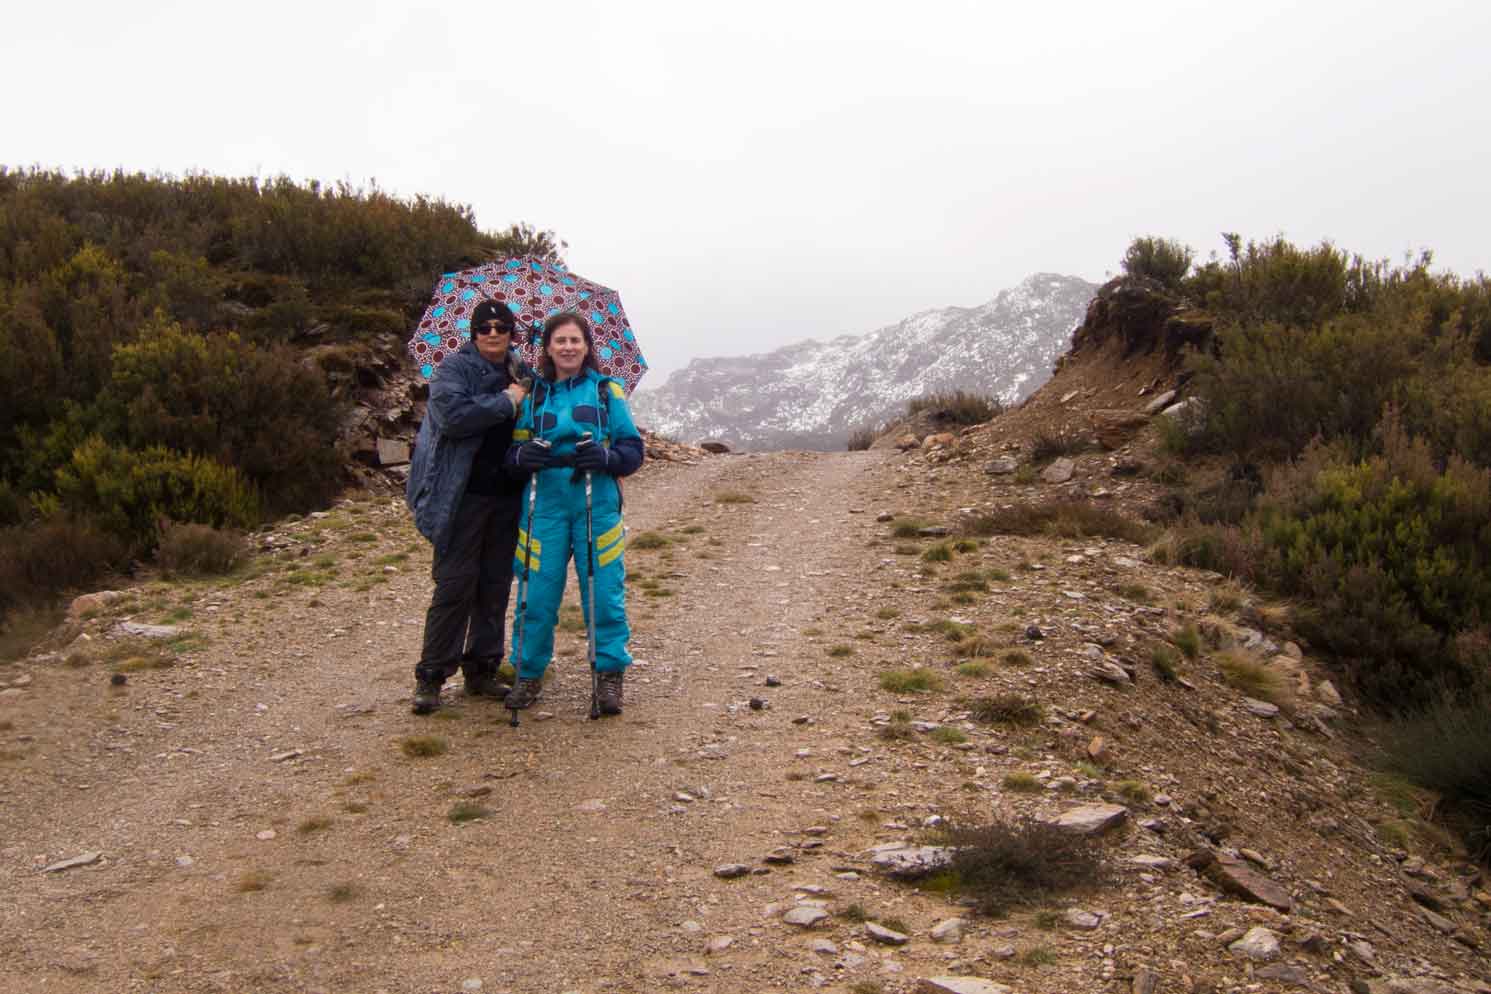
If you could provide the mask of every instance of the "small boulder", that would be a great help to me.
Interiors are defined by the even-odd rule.
[[[910,939],[907,935],[874,922],[870,922],[865,925],[867,935],[873,940],[882,944],[898,946],[906,944]]]
[[[913,879],[927,875],[943,868],[951,861],[952,851],[949,847],[927,846],[914,846],[903,843],[894,843],[872,849],[871,863],[878,871],[892,878]]]
[[[946,944],[958,943],[962,940],[966,926],[966,921],[961,918],[950,918],[938,923],[931,931],[930,935],[933,942]]]
[[[1061,484],[1069,481],[1073,476],[1075,469],[1075,462],[1069,458],[1062,457],[1055,460],[1041,472],[1041,479],[1048,484]]]
[[[1267,928],[1256,925],[1228,947],[1231,952],[1244,956],[1256,962],[1271,962],[1280,956],[1280,943],[1278,934]]]
[[[985,467],[985,471],[988,475],[999,476],[1012,474],[1017,471],[1019,464],[1016,459],[1006,456],[1000,456],[990,461]]]
[[[920,994],[1012,994],[1012,989],[1005,985],[979,978],[963,976],[940,976],[921,979],[917,990]]]
[[[1128,809],[1120,805],[1099,803],[1078,806],[1065,811],[1050,822],[1056,827],[1079,835],[1094,836],[1102,834],[1122,824],[1128,818]]]
[[[789,910],[782,916],[782,920],[787,924],[806,929],[813,928],[830,918],[828,913],[821,908],[810,905],[798,905]]]

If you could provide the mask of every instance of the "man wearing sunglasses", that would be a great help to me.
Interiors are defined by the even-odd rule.
[[[438,710],[443,683],[460,667],[467,695],[503,698],[509,688],[496,675],[504,653],[504,621],[510,594],[523,482],[503,471],[503,458],[511,442],[515,417],[532,377],[515,353],[515,314],[502,302],[484,300],[471,314],[471,340],[442,361],[432,377],[426,416],[418,432],[405,496],[419,530],[434,546],[433,580],[436,585],[426,617],[421,658],[415,668],[414,713],[423,715]]]

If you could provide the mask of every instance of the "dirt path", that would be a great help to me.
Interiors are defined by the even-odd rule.
[[[224,581],[143,584],[68,635],[68,648],[0,668],[0,991],[301,992],[791,992],[910,994],[927,976],[973,974],[1023,994],[1142,990],[1232,992],[1491,991],[1483,957],[1491,908],[1473,868],[1425,842],[1401,852],[1382,833],[1403,814],[1377,794],[1345,715],[1305,697],[1323,669],[1250,627],[1278,610],[1212,575],[1161,565],[1119,539],[998,536],[954,546],[891,533],[911,515],[955,526],[967,510],[1029,507],[1084,493],[1100,506],[1131,497],[1098,453],[1059,487],[987,475],[973,459],[872,453],[741,455],[650,467],[627,485],[629,599],[636,657],[622,719],[588,722],[583,626],[562,616],[557,659],[546,697],[515,731],[495,702],[466,702],[454,686],[436,717],[412,717],[408,701],[430,587],[428,550],[396,499],[357,500],[256,537],[261,550],[245,574]],[[1094,802],[1122,806],[1123,824],[1104,835],[1102,885],[963,923],[961,941],[935,942],[934,929],[959,911],[947,896],[888,882],[869,871],[868,848],[912,839],[932,819],[1050,818]],[[1238,899],[1184,865],[1188,854],[1217,849],[1274,881],[1273,903]],[[1217,661],[1239,657],[1292,674],[1275,710],[1237,691]],[[181,626],[167,645],[108,637],[124,619]],[[1282,946],[1267,965],[1229,947],[1252,928],[1266,928]],[[783,913],[817,903],[829,916],[811,931],[785,923]],[[1029,709],[1021,720],[972,720],[977,703]],[[878,945],[865,918],[910,934],[906,945]],[[49,873],[44,868],[87,853],[93,863]],[[921,689],[884,677],[914,666]],[[421,742],[445,751],[421,759],[405,752]],[[715,875],[724,863],[746,867],[739,879]],[[1397,973],[1428,985],[1383,987]],[[1174,672],[1156,675],[1162,649]]]
[[[512,731],[496,704],[465,701],[448,685],[443,720],[409,716],[406,700],[428,586],[423,551],[366,593],[329,587],[255,600],[246,588],[200,596],[187,627],[209,633],[211,646],[175,669],[134,674],[127,689],[109,692],[98,669],[40,673],[8,720],[34,738],[3,813],[7,892],[0,938],[12,990],[246,990],[455,990],[474,977],[488,990],[650,990],[663,981],[718,990],[796,989],[798,967],[780,955],[785,936],[762,916],[763,905],[791,897],[794,881],[828,886],[844,785],[814,778],[848,768],[830,709],[844,701],[844,666],[807,645],[803,633],[863,595],[871,512],[883,457],[782,454],[715,459],[691,468],[662,467],[629,485],[627,519],[633,534],[658,529],[682,541],[663,551],[629,551],[635,636],[627,713],[621,721],[587,722],[582,631],[562,639],[555,677],[537,713]],[[754,863],[815,825],[828,830],[798,865],[725,885],[711,874],[718,863]],[[370,548],[417,547],[406,522],[381,504],[364,522],[379,539]],[[449,752],[433,759],[406,759],[399,740],[432,733],[448,741]],[[103,853],[99,865],[42,875],[35,864],[87,851]],[[446,816],[463,799],[493,813],[460,825]],[[704,966],[705,943],[725,935],[734,943]],[[735,493],[755,502],[719,502]]]

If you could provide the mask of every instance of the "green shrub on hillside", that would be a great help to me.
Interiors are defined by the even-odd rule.
[[[1174,240],[1148,236],[1134,239],[1120,263],[1126,275],[1150,278],[1172,288],[1178,286],[1190,268],[1194,255],[1192,248]]]
[[[157,540],[157,530],[162,519],[211,525],[215,527],[245,528],[258,524],[260,509],[257,494],[239,472],[209,458],[176,452],[158,446],[140,450],[112,447],[96,436],[76,448],[67,464],[56,470],[55,495],[42,502],[93,517],[103,529],[140,549],[153,549]]]
[[[341,416],[323,378],[285,349],[250,346],[233,334],[208,337],[171,325],[147,327],[139,341],[115,350],[111,381],[97,403],[101,431],[135,449],[157,446],[207,455],[238,469],[259,488],[272,511],[304,511],[329,499],[341,480],[341,465],[334,447]]]
[[[0,528],[0,616],[18,606],[44,604],[62,592],[86,587],[103,574],[127,565],[130,550],[121,539],[90,520],[63,514],[57,514],[25,525]]]
[[[1438,795],[1447,821],[1461,832],[1472,851],[1484,858],[1491,850],[1491,723],[1485,719],[1491,708],[1491,698],[1485,692],[1457,699],[1446,696],[1379,729],[1387,768]]]
[[[1390,416],[1376,435],[1382,453],[1356,461],[1344,446],[1313,446],[1292,466],[1276,471],[1257,508],[1237,526],[1193,524],[1176,529],[1168,545],[1176,562],[1222,572],[1300,600],[1294,618],[1302,636],[1337,658],[1362,694],[1391,710],[1424,703],[1442,686],[1463,688],[1491,678],[1491,656],[1465,635],[1485,626],[1491,598],[1491,471],[1454,456],[1441,468],[1426,441],[1410,437],[1396,417]]]
[[[853,430],[848,438],[846,447],[847,451],[864,451],[869,449],[877,437],[877,433],[874,427],[867,426]]]
[[[909,400],[907,406],[907,416],[914,416],[922,412],[928,412],[933,419],[963,426],[980,424],[992,419],[1004,411],[1003,405],[997,398],[975,394],[960,390],[923,395]]]

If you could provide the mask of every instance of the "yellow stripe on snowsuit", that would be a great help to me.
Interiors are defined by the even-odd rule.
[[[596,546],[597,550],[603,550],[623,534],[624,523],[618,522],[615,526],[596,538]]]
[[[618,542],[609,549],[598,556],[597,563],[597,568],[604,567],[619,557],[625,549],[625,540]]]
[[[541,542],[536,538],[531,539],[526,531],[519,527],[517,547],[515,551],[515,561],[519,570],[526,567],[536,570],[540,569]],[[525,564],[525,556],[530,557],[530,561]]]
[[[604,567],[621,555],[625,548],[624,533],[624,522],[619,521],[616,525],[606,531],[596,539],[597,559],[597,568]]]
[[[622,386],[614,381],[608,381],[608,386],[612,396],[619,399],[625,399],[625,394]]]
[[[529,440],[532,436],[531,430],[527,429],[514,429],[512,437],[514,441],[524,441]]]

